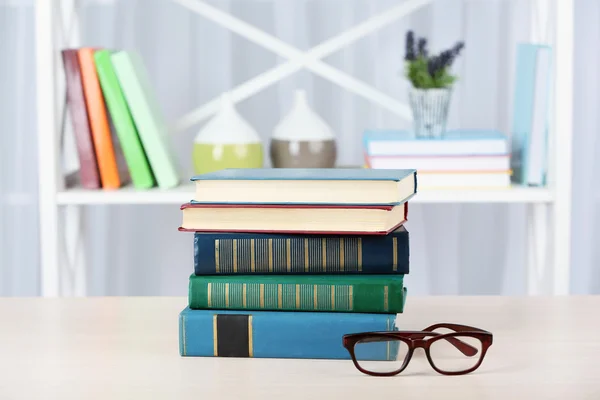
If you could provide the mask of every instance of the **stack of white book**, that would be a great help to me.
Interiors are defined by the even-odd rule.
[[[442,138],[416,138],[411,132],[390,130],[371,130],[365,132],[363,137],[366,167],[374,169],[403,169],[412,168],[417,170],[419,177],[419,189],[468,189],[509,188],[511,184],[510,143],[502,132],[491,130],[459,130],[446,132]]]

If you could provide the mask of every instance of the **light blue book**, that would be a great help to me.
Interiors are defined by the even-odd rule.
[[[415,169],[398,169],[378,170],[362,168],[243,168],[241,169],[229,169],[193,176],[190,180],[196,184],[196,193],[191,203],[266,204],[311,205],[400,205],[409,200],[417,191],[417,173]]]
[[[200,310],[192,310],[186,307],[179,315],[179,350],[181,356],[222,357],[320,359],[351,359],[349,354],[342,344],[343,334],[373,331],[396,331],[396,314],[307,312],[264,311]],[[379,360],[395,360],[396,352],[392,342],[379,342],[365,346],[357,355],[360,359]]]
[[[511,168],[513,172],[512,179],[514,183],[536,186],[545,185],[547,165],[547,143],[549,120],[549,107],[551,96],[551,64],[552,52],[549,46],[526,43],[521,43],[517,47],[514,100],[513,107],[513,122],[511,136]]]
[[[366,130],[363,134],[363,146],[366,156],[441,156],[460,155],[464,156],[479,155],[505,155],[509,153],[509,144],[505,134],[496,130],[449,130],[440,138],[416,138],[412,132],[400,130]]]

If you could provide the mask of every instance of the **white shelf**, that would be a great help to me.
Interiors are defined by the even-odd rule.
[[[193,199],[195,189],[190,181],[174,189],[137,190],[131,186],[112,191],[75,188],[56,191],[61,178],[60,168],[62,152],[59,128],[62,124],[65,85],[60,54],[56,50],[58,41],[64,47],[77,47],[81,44],[79,30],[80,19],[76,0],[66,0],[59,2],[35,1],[37,66],[36,71],[38,105],[37,109],[39,161],[39,219],[41,243],[40,251],[41,289],[43,296],[86,295],[86,272],[84,228],[82,205],[165,205],[178,206]],[[570,218],[572,187],[572,124],[573,0],[560,0],[553,7],[540,1],[530,5],[530,42],[547,42],[549,37],[539,37],[542,31],[555,32],[555,63],[553,103],[551,108],[561,111],[551,113],[548,154],[548,181],[552,183],[552,189],[521,187],[493,190],[426,190],[422,187],[410,203],[429,204],[527,204],[527,286],[529,295],[543,294],[542,286],[552,283],[552,294],[568,294],[570,271]],[[407,0],[336,35],[307,51],[302,51],[202,0],[173,0],[178,4],[288,60],[230,89],[235,103],[244,100],[303,68],[401,117],[409,117],[406,106],[387,94],[321,61],[351,43],[408,15],[431,2],[431,0]],[[218,107],[217,97],[181,118],[176,127],[182,129],[201,122],[214,114]],[[59,207],[73,204],[63,213],[59,213]],[[540,21],[547,25],[548,29],[539,29]]]
[[[191,200],[195,193],[194,183],[188,183],[173,189],[163,190],[157,188],[145,190],[138,190],[132,187],[127,187],[117,190],[91,190],[80,188],[69,189],[57,193],[57,203],[61,205],[82,205],[135,204],[182,204]],[[423,190],[418,192],[410,203],[551,203],[553,199],[552,191],[544,188],[515,187],[510,189],[462,190]]]

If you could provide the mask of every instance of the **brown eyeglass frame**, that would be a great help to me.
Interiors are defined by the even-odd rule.
[[[429,326],[421,331],[408,331],[368,332],[349,334],[344,335],[342,339],[343,346],[347,349],[350,354],[355,367],[360,371],[368,375],[377,376],[392,376],[401,373],[409,364],[415,349],[419,348],[423,348],[431,367],[437,372],[444,375],[461,375],[469,373],[479,368],[483,360],[488,349],[493,344],[493,337],[492,333],[481,329],[459,324],[445,323],[440,323]],[[402,366],[397,370],[389,372],[375,372],[366,370],[361,367],[356,359],[354,348],[357,343],[362,343],[384,341],[389,338],[402,341],[408,345],[408,351]],[[432,360],[429,349],[431,344],[439,340],[446,340],[460,351],[467,356],[472,356],[476,355],[478,350],[472,346],[457,338],[456,336],[466,337],[472,337],[481,341],[482,345],[481,354],[477,364],[470,368],[462,371],[445,371],[438,368]],[[441,328],[449,329],[455,331],[443,334],[433,331]]]

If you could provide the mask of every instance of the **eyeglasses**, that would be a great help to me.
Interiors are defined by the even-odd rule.
[[[401,373],[409,363],[415,349],[423,348],[430,364],[434,370],[441,374],[448,375],[457,375],[470,373],[480,366],[488,349],[493,343],[493,334],[484,330],[468,326],[446,323],[440,323],[428,327],[421,331],[368,332],[343,335],[343,345],[348,351],[356,368],[366,374],[376,376],[391,376]],[[452,332],[445,333],[433,332],[440,329],[448,329]]]

